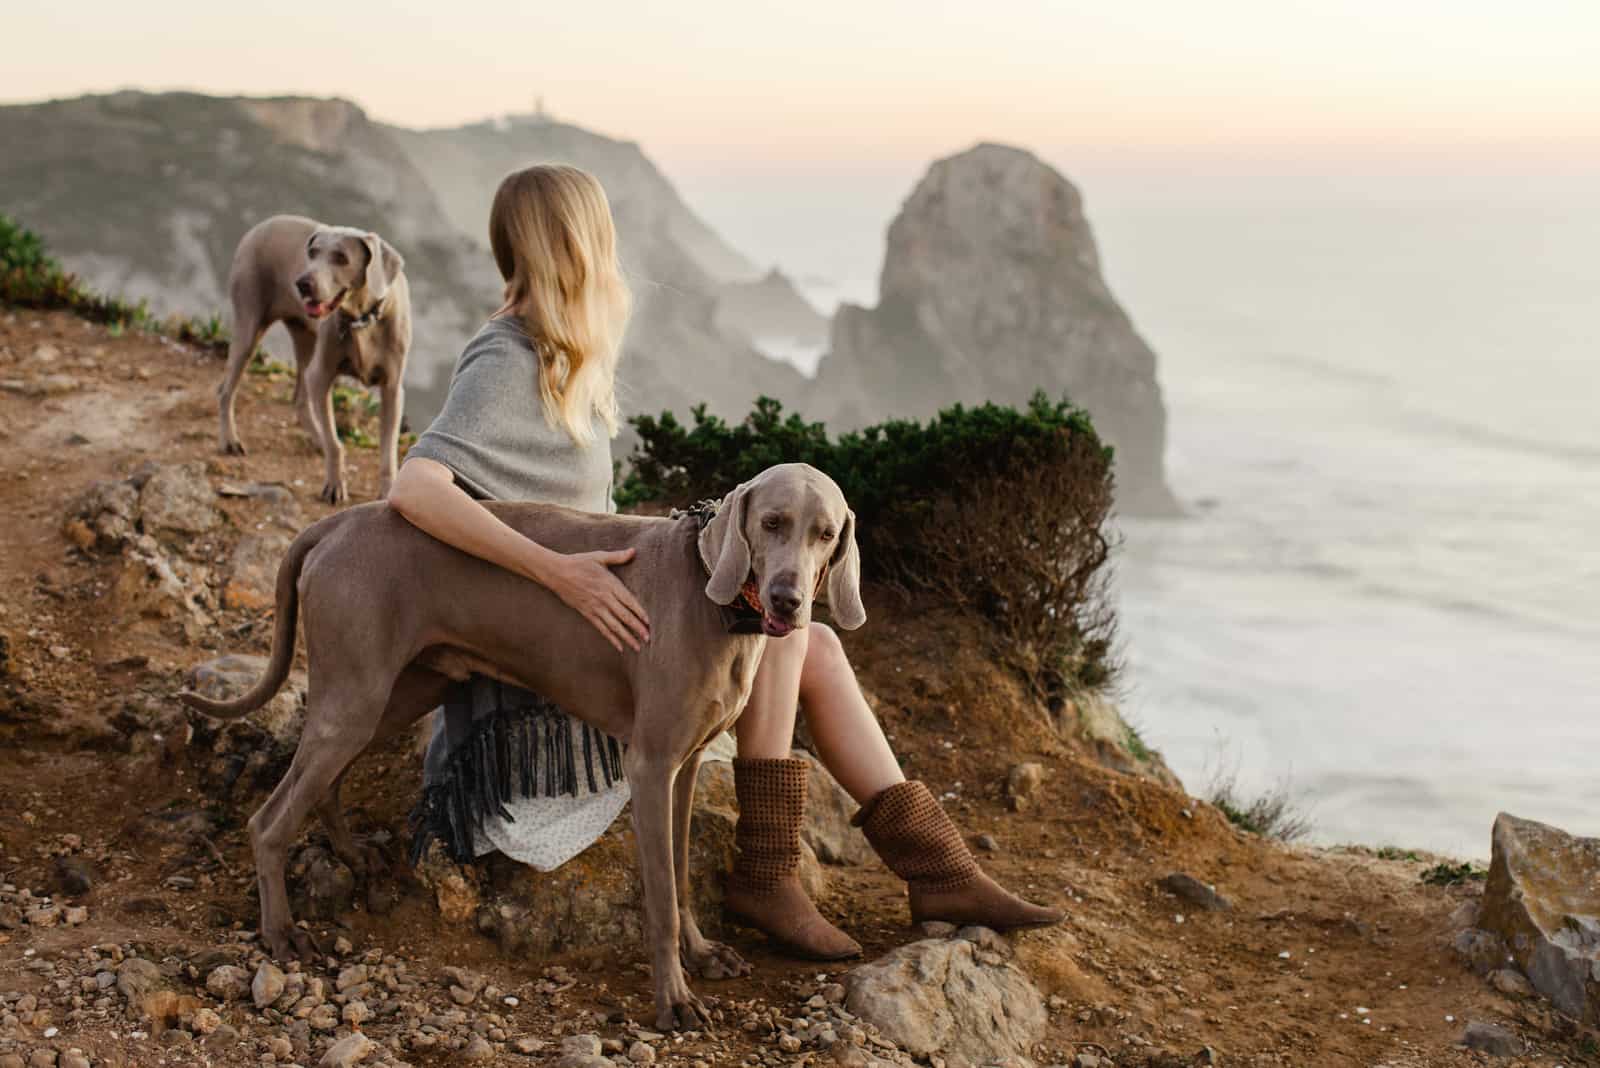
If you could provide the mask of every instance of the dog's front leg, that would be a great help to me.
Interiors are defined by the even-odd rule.
[[[344,454],[335,417],[332,393],[337,370],[330,366],[332,360],[323,343],[319,342],[318,350],[307,370],[307,401],[316,413],[321,447],[325,464],[325,482],[319,498],[331,504],[341,504],[347,499],[347,492],[343,475]]]
[[[682,960],[690,973],[702,979],[715,980],[734,978],[750,974],[752,967],[729,946],[706,938],[699,928],[694,912],[689,875],[690,832],[697,777],[703,754],[702,750],[692,755],[678,771],[673,788],[674,853],[676,874],[676,889],[680,928],[680,944]]]
[[[403,410],[404,398],[403,384],[397,380],[384,382],[381,388],[381,446],[379,495],[380,499],[386,499],[396,473],[399,429]]]
[[[705,1007],[689,988],[679,955],[679,917],[674,873],[672,799],[676,759],[664,760],[659,754],[647,754],[648,747],[636,744],[629,748],[624,764],[632,789],[632,813],[642,881],[658,1030],[705,1029],[711,1020]]]

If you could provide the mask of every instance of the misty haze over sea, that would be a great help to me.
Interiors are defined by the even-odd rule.
[[[1080,173],[1058,158],[1082,189],[1111,287],[1157,352],[1169,413],[1169,478],[1194,517],[1182,522],[1126,521],[1119,587],[1127,659],[1125,710],[1196,794],[1217,770],[1235,767],[1247,793],[1288,781],[1312,809],[1318,841],[1406,845],[1482,857],[1497,809],[1600,835],[1600,554],[1594,543],[1600,528],[1600,310],[1600,208],[1585,177],[1213,177]],[[696,205],[739,245],[781,263],[826,311],[839,299],[873,302],[885,224],[897,204],[822,208],[814,183],[796,193],[797,211],[758,216],[689,183]]]

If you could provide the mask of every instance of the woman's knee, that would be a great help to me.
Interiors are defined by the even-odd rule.
[[[849,671],[849,662],[841,642],[834,630],[825,624],[813,622],[807,627],[808,643],[802,673],[802,690],[812,683]]]

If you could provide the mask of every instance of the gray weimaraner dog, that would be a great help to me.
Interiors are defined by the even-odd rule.
[[[697,771],[704,747],[739,717],[767,641],[809,624],[815,594],[825,593],[837,624],[850,630],[864,623],[853,515],[836,483],[809,465],[773,466],[729,494],[705,528],[695,519],[590,514],[551,505],[491,502],[487,507],[519,532],[558,552],[637,549],[635,558],[615,572],[648,612],[653,638],[638,652],[618,652],[593,626],[544,587],[438,542],[377,501],[326,517],[297,536],[278,572],[274,643],[266,675],[249,692],[232,701],[212,701],[185,690],[184,703],[212,715],[231,719],[261,706],[281,688],[294,656],[297,604],[304,610],[309,680],[305,726],[291,768],[249,823],[257,867],[263,940],[276,957],[315,952],[290,915],[284,877],[287,852],[308,814],[319,814],[340,857],[361,862],[338,805],[337,787],[348,766],[369,746],[413,723],[438,704],[449,681],[480,673],[546,695],[563,709],[628,744],[624,759],[641,868],[658,1027],[702,1027],[710,1021],[686,981],[684,967],[707,979],[745,974],[749,967],[733,951],[702,936],[689,905],[688,834]],[[761,614],[758,627],[729,629],[725,607],[741,600]]]
[[[386,496],[396,470],[398,436],[403,404],[403,374],[412,334],[409,288],[400,254],[375,233],[324,225],[303,216],[278,215],[257,224],[244,235],[236,251],[228,280],[233,318],[227,370],[218,390],[221,452],[242,455],[245,450],[235,426],[234,402],[240,378],[267,328],[281,320],[293,340],[297,373],[294,399],[301,424],[322,450],[326,465],[322,499],[338,504],[348,497],[343,474],[343,450],[333,416],[332,385],[339,374],[348,374],[381,391],[380,496]]]

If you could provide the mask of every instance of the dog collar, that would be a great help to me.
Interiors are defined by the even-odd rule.
[[[372,306],[358,316],[350,316],[346,313],[345,330],[350,331],[357,331],[371,326],[380,316],[387,298],[384,297],[375,302]]]

